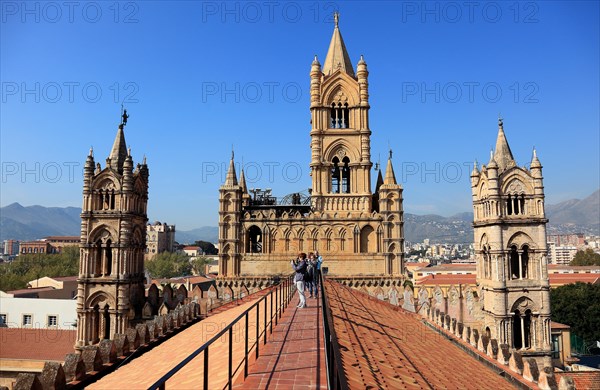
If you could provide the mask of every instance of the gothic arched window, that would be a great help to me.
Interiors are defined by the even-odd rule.
[[[248,233],[248,242],[247,253],[262,253],[262,232],[260,228],[254,225],[249,228]]]
[[[331,172],[331,192],[334,193],[340,193],[340,183],[341,175],[339,163],[340,163],[338,156],[334,157],[332,161],[333,165]]]
[[[347,156],[342,159],[343,165],[341,169],[341,192],[344,193],[350,193],[350,174],[349,159]]]

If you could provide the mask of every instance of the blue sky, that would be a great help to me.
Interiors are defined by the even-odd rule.
[[[24,205],[73,206],[81,205],[82,169],[90,145],[103,165],[116,134],[122,101],[130,114],[125,136],[136,162],[147,156],[150,172],[149,218],[175,224],[182,230],[217,223],[218,188],[223,180],[233,144],[237,161],[246,167],[249,187],[272,188],[277,197],[309,188],[312,182],[307,170],[310,159],[309,68],[315,53],[323,63],[333,30],[332,12],[339,8],[341,31],[354,66],[362,53],[369,66],[373,162],[385,161],[389,144],[393,148],[396,177],[404,185],[405,211],[418,214],[435,213],[447,215],[471,210],[468,164],[476,159],[486,164],[496,138],[498,113],[504,117],[505,131],[519,166],[529,163],[534,145],[544,168],[547,203],[585,197],[600,187],[599,58],[599,2],[225,2],[176,1],[90,2],[6,2],[1,2],[0,73],[2,84],[0,127],[2,173],[0,205],[18,202]]]

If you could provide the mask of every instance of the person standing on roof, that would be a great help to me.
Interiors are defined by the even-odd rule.
[[[292,268],[296,271],[294,278],[295,285],[299,295],[300,301],[297,307],[302,308],[307,307],[306,303],[306,299],[304,290],[305,286],[304,281],[305,275],[307,271],[306,253],[300,253],[297,259],[291,261]]]

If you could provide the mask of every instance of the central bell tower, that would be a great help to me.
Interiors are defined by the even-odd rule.
[[[310,74],[311,80],[311,146],[312,204],[315,211],[323,212],[330,211],[348,211],[353,213],[372,212],[372,197],[370,172],[372,165],[370,158],[370,133],[368,115],[369,111],[368,78],[367,65],[362,56],[359,62],[355,73],[339,29],[339,13],[334,15],[335,26],[333,34],[323,68],[315,55]]]

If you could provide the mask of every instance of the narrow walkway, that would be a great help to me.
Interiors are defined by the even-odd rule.
[[[127,364],[90,385],[88,389],[146,389],[203,344],[224,328],[270,290],[268,289],[244,298],[245,303],[218,312],[184,330]],[[222,389],[227,382],[228,368],[228,336],[227,332],[209,348],[209,389]],[[196,389],[202,387],[203,379],[203,354],[202,353],[166,382],[166,389]],[[243,320],[233,327],[233,361],[235,367],[241,362],[244,355],[244,339],[245,333]],[[254,343],[256,330],[256,310],[251,310],[249,317],[249,343]],[[262,313],[263,307],[261,303],[260,331],[265,328]],[[236,378],[243,375],[243,366],[234,377],[234,383]],[[267,307],[271,300],[267,297]]]
[[[327,377],[323,333],[323,328],[320,299],[307,298],[308,307],[300,309],[296,307],[300,301],[296,293],[279,322],[278,326],[274,328],[272,338],[265,346],[261,346],[260,356],[250,368],[249,375],[244,382],[243,377],[239,379],[235,389],[327,389]]]

